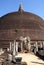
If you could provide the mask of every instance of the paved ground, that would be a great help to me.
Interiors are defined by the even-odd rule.
[[[22,61],[28,62],[27,63],[27,65],[44,65],[44,61],[39,58],[32,53],[20,53],[17,55],[22,57]]]

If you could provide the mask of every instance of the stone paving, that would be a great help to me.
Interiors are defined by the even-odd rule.
[[[25,62],[27,62],[27,65],[44,65],[44,61],[36,56],[32,53],[20,53],[17,55],[22,57],[22,61]]]

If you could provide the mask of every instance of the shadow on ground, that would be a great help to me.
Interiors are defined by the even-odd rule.
[[[31,63],[40,64],[44,65],[44,63],[37,62],[31,61]]]
[[[38,53],[36,53],[36,56],[43,60],[44,62],[44,56],[42,56]]]

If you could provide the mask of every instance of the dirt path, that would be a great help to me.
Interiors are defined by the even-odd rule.
[[[20,53],[17,55],[22,57],[22,61],[28,62],[27,63],[27,65],[44,65],[44,61],[39,58],[32,53]]]

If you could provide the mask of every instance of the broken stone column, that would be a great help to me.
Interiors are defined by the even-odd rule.
[[[36,51],[38,51],[38,45],[36,41],[35,43]]]
[[[44,48],[44,40],[43,42],[43,50]]]
[[[34,47],[34,53],[36,54],[38,51],[38,46],[37,42],[35,42]]]
[[[16,53],[18,53],[18,42],[16,42]]]
[[[21,40],[21,52],[23,52],[23,42]]]
[[[12,48],[12,46],[11,41],[10,43],[10,52]]]
[[[42,42],[40,42],[40,48],[44,47],[42,46]]]
[[[27,40],[28,38],[28,47],[30,53],[31,49],[30,38],[28,36]]]
[[[15,47],[15,43],[16,43],[14,39],[14,43],[13,52],[14,57],[16,53]]]
[[[23,52],[23,37],[22,36],[20,37],[21,43],[21,52]]]

